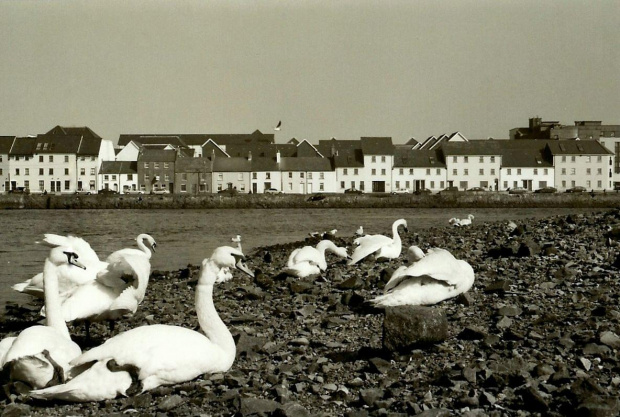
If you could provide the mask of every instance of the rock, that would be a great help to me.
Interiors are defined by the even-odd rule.
[[[516,393],[521,396],[522,400],[521,403],[524,409],[534,412],[539,412],[544,413],[549,409],[549,405],[540,392],[536,389],[530,386],[523,389],[517,391]]]
[[[274,412],[273,415],[275,417],[310,417],[311,415],[308,410],[298,403],[294,402],[290,402],[283,405]]]
[[[504,306],[498,309],[498,315],[511,317],[515,317],[518,316],[522,314],[522,309],[516,306]]]
[[[601,334],[600,338],[600,342],[607,346],[611,348],[616,349],[620,348],[620,337],[616,334],[610,331],[606,331]]]
[[[165,412],[172,410],[187,401],[180,396],[178,395],[172,395],[167,397],[166,397],[161,401],[158,404],[158,409]]]
[[[620,404],[617,398],[609,397],[604,398],[599,396],[594,396],[589,398],[580,404],[579,405],[576,410],[576,415],[586,417],[617,417],[620,413]]]
[[[466,306],[467,307],[473,304],[473,297],[468,293],[461,293],[455,298],[455,302],[460,305]]]
[[[383,325],[383,348],[393,352],[408,350],[417,345],[425,345],[443,342],[447,338],[448,332],[448,325],[445,310],[432,307],[410,306],[387,307]]]
[[[483,331],[480,329],[473,327],[466,327],[461,331],[457,337],[461,340],[482,340],[487,334]]]
[[[291,293],[294,294],[308,293],[312,291],[314,287],[314,285],[310,283],[302,281],[295,281],[290,283],[289,288]]]
[[[384,374],[388,372],[392,367],[390,362],[384,359],[380,358],[373,358],[369,360],[370,369],[374,372]]]
[[[526,239],[525,241],[521,243],[516,255],[518,257],[526,257],[537,256],[541,251],[540,247],[534,240],[530,239]]]
[[[280,404],[275,401],[266,399],[254,398],[243,398],[243,397],[239,399],[237,407],[238,411],[241,416],[247,416],[272,413],[280,407]]]
[[[382,400],[385,394],[383,390],[376,388],[369,388],[371,389],[361,390],[360,393],[360,398],[363,403],[370,407],[373,407],[377,401]]]
[[[26,404],[11,403],[6,406],[2,412],[1,417],[16,417],[27,416],[31,415],[32,411],[30,406]]]
[[[510,290],[510,282],[507,280],[497,280],[490,284],[485,287],[484,291],[487,293],[503,293]]]
[[[354,289],[358,289],[363,287],[364,285],[364,280],[357,274],[353,276],[338,284],[338,288],[347,290]]]
[[[503,331],[507,329],[513,324],[513,320],[508,317],[502,317],[498,322],[496,326],[497,326],[497,328]]]

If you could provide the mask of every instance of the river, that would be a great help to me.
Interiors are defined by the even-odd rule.
[[[446,226],[450,217],[464,218],[470,213],[475,216],[474,225],[479,222],[491,222],[545,217],[551,215],[592,212],[592,209],[538,209],[526,208],[504,209],[424,209],[398,208],[394,209],[276,209],[174,210],[5,210],[0,213],[0,227],[3,232],[0,241],[0,313],[7,301],[25,302],[29,297],[15,292],[9,287],[42,271],[43,262],[49,250],[47,246],[35,243],[42,239],[44,233],[71,234],[84,238],[103,260],[114,251],[127,247],[135,247],[135,237],[141,233],[150,233],[157,240],[157,251],[152,258],[152,268],[160,270],[176,270],[191,264],[197,265],[218,246],[231,244],[232,236],[241,235],[243,248],[246,254],[258,247],[301,240],[311,232],[337,229],[340,236],[352,236],[361,224],[365,233],[387,233],[393,221],[399,218],[406,218],[410,231],[435,226]]]

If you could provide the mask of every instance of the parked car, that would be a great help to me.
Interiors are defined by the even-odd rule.
[[[274,188],[269,188],[264,191],[265,194],[279,194],[282,192]]]
[[[400,188],[392,191],[391,194],[407,194],[412,192],[408,189],[400,189]]]
[[[582,186],[576,186],[572,188],[566,190],[566,193],[576,193],[585,192],[586,190],[586,188]]]
[[[420,188],[415,191],[414,194],[418,195],[425,194],[432,194],[432,191],[430,189],[424,188]]]
[[[557,189],[553,187],[547,186],[549,187],[545,187],[535,190],[534,193],[556,193],[557,191]]]
[[[225,194],[232,195],[236,195],[238,192],[236,188],[227,188],[218,191],[218,194]]]
[[[140,195],[144,194],[144,191],[142,190],[133,190],[129,189],[124,191],[125,194],[140,194]]]
[[[365,193],[361,190],[356,189],[352,188],[344,190],[344,193],[351,194],[362,194]]]
[[[76,194],[80,194],[89,195],[93,193],[89,190],[81,189],[77,189],[75,193]]]
[[[531,192],[525,188],[521,187],[514,187],[508,190],[509,195],[510,194],[525,194]]]
[[[614,184],[614,191],[620,191],[620,184],[616,184],[615,186]]]
[[[111,189],[102,189],[98,191],[99,196],[100,195],[115,195],[120,194],[116,191]]]
[[[30,192],[29,188],[23,187],[16,187],[8,191],[10,192],[8,193],[25,194],[30,194]]]
[[[443,193],[448,193],[459,192],[459,191],[458,187],[454,186],[449,186],[439,192],[440,194]]]
[[[469,189],[468,190],[468,191],[477,192],[484,192],[488,190],[482,187],[473,187]]]
[[[151,194],[168,194],[171,192],[167,189],[155,189],[151,191]]]

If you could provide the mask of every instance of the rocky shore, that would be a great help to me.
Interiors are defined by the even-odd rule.
[[[448,325],[444,334],[434,335],[434,340],[397,351],[383,339],[384,311],[369,308],[366,301],[379,294],[391,271],[403,263],[403,255],[397,260],[381,263],[366,262],[351,266],[329,254],[327,272],[319,277],[301,280],[284,277],[279,273],[292,249],[317,242],[313,240],[262,248],[247,255],[247,265],[256,272],[254,279],[239,275],[215,288],[215,306],[237,340],[237,359],[228,373],[204,376],[187,383],[158,389],[133,397],[88,404],[42,403],[15,396],[3,399],[3,416],[35,415],[142,415],[387,416],[611,416],[620,414],[620,242],[620,209],[583,215],[564,216],[523,222],[512,233],[501,223],[478,224],[465,228],[436,228],[403,234],[403,246],[443,247],[472,265],[476,278],[473,288],[465,295],[428,308],[431,315],[444,314]],[[193,303],[197,266],[173,272],[153,271],[145,300],[134,316],[119,323],[120,330],[153,323],[164,323],[193,328],[197,326]],[[9,305],[0,325],[0,338],[15,333],[37,320],[38,304],[22,306]],[[96,345],[108,337],[107,326],[97,325],[91,329]],[[75,340],[85,348],[82,327],[70,328]],[[353,235],[333,239],[352,250]]]
[[[492,208],[535,207],[616,208],[620,207],[620,192],[537,194],[510,194],[506,192],[442,192],[435,194],[387,194],[383,193],[361,194],[327,194],[319,193],[310,195],[292,194],[218,194],[196,195],[169,194],[165,195],[86,195],[64,194],[51,195],[33,194],[12,194],[0,195],[0,209],[207,209],[292,208],[397,208],[401,207],[422,208]]]

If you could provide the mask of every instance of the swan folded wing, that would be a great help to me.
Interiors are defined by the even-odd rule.
[[[457,261],[451,253],[443,249],[438,248],[434,248],[428,252],[426,256],[421,259],[411,266],[402,271],[400,275],[392,277],[383,290],[387,292],[400,285],[405,280],[415,277],[425,276],[431,279],[444,282],[449,285],[456,285],[459,281],[461,277],[461,269]]]
[[[289,275],[294,276],[301,278],[307,277],[313,275],[317,275],[321,273],[321,270],[319,266],[316,262],[308,261],[299,262],[291,266],[284,268],[283,272]]]
[[[372,304],[383,306],[412,305],[432,305],[452,297],[456,292],[454,287],[442,281],[438,281],[428,276],[418,276],[414,277],[408,276],[404,276],[397,287],[391,289],[390,291],[371,300]]]
[[[7,337],[1,340],[0,343],[0,370],[2,370],[6,361],[6,356],[8,352],[12,346],[17,337]]]
[[[354,251],[348,264],[352,265],[358,262],[362,259],[378,251],[383,247],[394,243],[393,239],[386,236],[380,235],[374,235],[370,236],[368,235],[361,238],[356,239],[359,243],[358,247]]]
[[[76,291],[63,301],[61,308],[63,318],[67,322],[71,322],[77,320],[93,319],[109,309],[110,305],[115,301],[119,294],[119,290],[107,287],[95,282],[78,287]]]
[[[296,249],[289,258],[287,265],[292,266],[301,262],[312,261],[310,262],[318,263],[320,260],[320,254],[317,249],[311,246],[304,246],[306,247]]]

